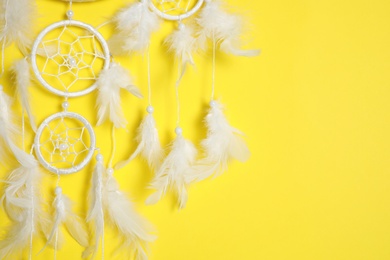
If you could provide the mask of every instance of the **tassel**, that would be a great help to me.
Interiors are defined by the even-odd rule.
[[[162,160],[163,154],[163,150],[160,143],[156,126],[155,120],[152,114],[153,112],[153,107],[148,106],[147,110],[149,114],[145,118],[142,122],[138,130],[137,140],[138,146],[131,156],[125,161],[120,162],[116,165],[115,169],[119,169],[123,167],[129,163],[140,154],[146,161],[151,169],[157,169],[160,165]]]
[[[3,259],[16,253],[18,253],[30,244],[33,237],[40,231],[47,232],[48,224],[46,216],[41,206],[40,194],[38,190],[38,186],[41,182],[41,174],[38,163],[33,156],[25,153],[24,165],[21,165],[16,169],[11,172],[6,182],[7,184],[4,194],[1,199],[3,207],[13,224],[8,230],[4,239],[0,240],[0,259]]]
[[[56,236],[62,236],[59,228],[61,224],[64,224],[66,228],[69,233],[81,246],[86,247],[88,246],[88,235],[81,223],[81,218],[80,218],[72,212],[71,207],[72,207],[70,199],[64,195],[63,195],[61,187],[56,187],[55,192],[56,197],[53,203],[54,211],[54,220],[50,234],[48,238],[48,243],[53,243],[52,239]]]
[[[132,80],[127,70],[125,69],[117,63],[112,63],[109,69],[102,72],[97,80],[98,90],[99,90],[97,102],[98,106],[98,119],[97,126],[101,125],[104,121],[108,119],[113,123],[116,128],[125,127],[127,123],[122,111],[120,103],[121,103],[120,96],[120,89],[123,88],[130,92],[132,94],[137,97],[142,98],[142,95],[137,87],[133,85]]]
[[[259,55],[260,51],[258,50],[241,50],[240,47],[241,43],[240,38],[242,34],[242,21],[241,17],[226,12],[222,9],[220,0],[211,0],[206,2],[205,6],[202,9],[199,16],[196,20],[200,28],[199,37],[204,43],[208,38],[216,42],[220,43],[219,47],[223,52],[230,53],[234,55],[245,56],[250,57]]]
[[[98,249],[100,242],[100,240],[104,234],[104,216],[102,200],[103,184],[103,175],[105,171],[105,168],[103,164],[103,157],[100,153],[96,156],[97,162],[93,173],[92,180],[92,185],[90,190],[89,195],[90,204],[87,218],[87,222],[91,224],[94,236],[94,244],[86,249],[83,253],[82,257],[85,258],[92,254],[92,258],[94,257]]]
[[[165,41],[168,46],[168,51],[172,52],[179,61],[181,65],[181,74],[178,81],[179,83],[186,70],[188,64],[194,65],[194,61],[192,55],[196,51],[200,48],[199,44],[200,42],[194,36],[194,30],[191,26],[187,26],[182,23],[179,23],[179,28],[170,35],[169,35]]]
[[[122,249],[124,248],[132,254],[135,259],[147,259],[147,243],[155,240],[156,236],[150,234],[151,227],[147,222],[136,213],[131,202],[127,198],[119,189],[118,184],[113,176],[113,169],[108,169],[106,182],[103,191],[103,205],[107,217],[109,218],[112,225],[117,228],[123,239]],[[131,251],[129,251],[129,247],[132,247]]]
[[[28,0],[1,0],[0,2],[2,11],[0,15],[0,41],[4,41],[6,46],[8,46],[12,43],[15,42],[22,53],[26,55],[28,53],[28,49],[31,47],[33,30],[31,30],[35,15],[36,7],[34,1]]]
[[[249,159],[250,153],[246,145],[239,135],[243,135],[240,131],[230,126],[224,114],[222,105],[216,101],[211,101],[210,108],[205,121],[208,132],[207,137],[201,144],[205,153],[205,157],[197,162],[193,169],[196,174],[188,175],[187,182],[200,181],[214,174],[218,175],[219,174],[226,170],[228,163],[231,159],[236,159],[242,162],[244,162]]]
[[[179,207],[181,209],[185,207],[188,198],[187,189],[187,184],[186,179],[191,179],[187,175],[191,174],[191,168],[196,158],[197,152],[193,144],[182,136],[181,128],[176,129],[177,136],[172,145],[170,153],[169,153],[158,170],[155,177],[150,186],[157,191],[149,196],[146,201],[146,205],[156,204],[166,192],[168,188],[174,189],[177,194]]]
[[[122,10],[113,18],[118,32],[114,34],[108,42],[113,55],[121,55],[128,54],[132,52],[144,52],[148,47],[150,43],[151,34],[159,28],[160,21],[157,15],[151,11],[149,9],[148,5],[149,1],[146,0],[133,4]]]
[[[30,121],[30,125],[35,133],[37,129],[32,111],[30,105],[30,99],[28,89],[30,85],[30,80],[31,80],[29,63],[28,63],[27,59],[23,59],[15,63],[12,69],[15,76],[15,79],[17,88],[17,92],[23,108],[26,111]]]

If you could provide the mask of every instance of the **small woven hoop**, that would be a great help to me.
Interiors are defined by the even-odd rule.
[[[37,130],[34,142],[34,149],[37,157],[40,163],[48,170],[53,173],[63,175],[71,174],[77,172],[81,170],[89,163],[92,158],[95,151],[96,145],[96,139],[95,134],[91,125],[85,118],[78,114],[70,112],[61,112],[52,115],[44,120]],[[51,121],[64,117],[69,118],[75,119],[79,121],[84,125],[88,132],[90,137],[90,145],[88,153],[86,157],[81,163],[71,168],[61,169],[54,167],[47,162],[43,156],[40,149],[40,138],[45,127],[49,125]]]
[[[204,2],[204,0],[198,0],[196,5],[190,10],[183,14],[179,15],[170,15],[165,13],[160,10],[153,4],[152,0],[147,0],[149,3],[149,5],[153,12],[154,12],[160,17],[163,19],[171,21],[181,21],[195,14],[202,6]]]
[[[91,92],[97,88],[96,83],[85,89],[80,91],[74,92],[68,92],[59,90],[53,87],[42,77],[37,65],[37,59],[36,61],[37,52],[39,45],[45,36],[51,31],[60,27],[71,26],[79,27],[87,30],[95,36],[101,45],[103,50],[104,56],[105,57],[103,69],[104,70],[108,69],[110,64],[110,52],[107,43],[102,35],[92,26],[88,24],[79,21],[71,20],[64,20],[53,24],[47,27],[39,34],[34,43],[32,48],[31,57],[33,71],[36,76],[38,80],[46,89],[55,94],[60,96],[67,97],[77,97],[85,95]]]

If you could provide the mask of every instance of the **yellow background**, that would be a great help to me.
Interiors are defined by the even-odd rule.
[[[158,231],[158,240],[151,245],[150,260],[246,259],[349,260],[390,259],[390,87],[390,2],[385,0],[330,0],[326,1],[306,0],[280,0],[268,1],[228,0],[230,4],[246,15],[252,24],[248,46],[262,48],[261,56],[250,59],[217,54],[217,95],[228,108],[226,112],[231,124],[244,131],[253,157],[245,164],[234,162],[226,173],[215,179],[209,179],[191,187],[188,205],[183,211],[177,211],[173,197],[169,195],[155,206],[144,206],[144,199],[152,192],[145,187],[152,177],[143,161],[138,159],[115,174],[123,190],[129,193],[138,211],[153,223]],[[173,28],[173,24],[165,23],[160,32],[154,35],[151,49],[153,98],[155,113],[163,144],[168,144],[173,138],[176,117],[174,87],[176,67],[161,45],[162,40]],[[182,106],[182,125],[185,136],[198,144],[206,134],[201,122],[210,95],[211,57],[196,57],[197,69],[190,69],[183,80],[181,88]],[[133,140],[136,128],[143,116],[148,99],[138,100],[128,94],[123,94],[122,100],[129,123],[127,130],[117,130],[118,149],[115,161],[125,159],[136,146]],[[88,4],[74,4],[75,18],[97,26],[130,1],[116,0],[106,0]],[[85,171],[61,178],[62,189],[75,201],[77,212],[82,215],[86,213],[85,204],[90,172]],[[33,105],[38,123],[47,116],[59,110],[61,101],[37,85],[32,89]],[[38,0],[39,13],[36,33],[50,23],[60,20],[68,7],[60,1]],[[117,59],[132,71],[136,82],[146,96],[146,59],[140,56]],[[94,109],[96,95],[92,95],[71,100],[71,111],[80,112],[92,122],[96,121]],[[82,248],[68,236],[66,242],[56,259],[79,259]],[[110,153],[109,125],[96,128],[98,143],[107,160]],[[113,259],[111,252],[118,244],[114,233],[107,230],[106,241],[106,259]],[[48,202],[56,180],[47,173],[43,189]],[[11,46],[6,51],[6,67],[21,55]],[[53,249],[48,249],[32,259],[53,259]],[[1,81],[8,93],[13,93],[8,72]],[[34,242],[34,255],[42,248],[44,242],[36,238]],[[5,227],[8,223],[3,211],[0,215],[1,226]],[[110,36],[110,27],[100,29],[105,37]],[[8,167],[2,167],[0,176],[5,178]]]

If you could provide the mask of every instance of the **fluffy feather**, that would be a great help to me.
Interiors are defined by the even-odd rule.
[[[200,28],[199,37],[202,41],[206,41],[206,38],[221,44],[219,46],[222,51],[236,55],[245,56],[255,56],[259,54],[259,50],[240,50],[242,30],[242,20],[240,16],[228,13],[222,9],[220,0],[211,0],[205,4],[199,16],[196,20]]]
[[[99,158],[95,167],[92,178],[92,185],[89,194],[90,205],[88,211],[87,222],[91,224],[94,236],[94,244],[86,249],[83,253],[83,258],[87,258],[88,256],[92,254],[93,258],[99,246],[101,237],[102,237],[104,230],[104,216],[102,200],[103,184],[103,175],[105,171],[105,168],[103,164],[103,158]]]
[[[157,191],[149,196],[146,201],[148,205],[157,203],[169,188],[177,192],[179,208],[184,208],[188,199],[186,178],[187,179],[191,178],[186,175],[191,174],[191,168],[196,158],[197,150],[191,142],[187,140],[179,133],[173,143],[170,152],[161,165],[157,172],[155,177],[150,186]]]
[[[207,137],[201,144],[206,156],[198,161],[193,168],[194,172],[198,174],[189,175],[187,181],[189,182],[202,180],[214,174],[218,175],[226,170],[229,160],[236,159],[243,162],[249,159],[250,153],[245,143],[240,136],[242,133],[230,125],[224,115],[222,105],[216,101],[212,101],[210,108],[205,120],[206,125],[208,132]]]
[[[74,214],[71,209],[72,208],[72,204],[69,198],[63,195],[61,187],[57,187],[55,191],[56,195],[55,199],[53,203],[54,211],[54,219],[49,237],[48,238],[48,243],[53,243],[52,239],[57,235],[55,234],[61,235],[59,228],[61,224],[64,224],[66,228],[69,233],[81,246],[86,247],[88,246],[88,235],[82,224],[81,218]]]
[[[149,10],[148,5],[148,1],[141,1],[133,4],[126,8],[121,10],[114,18],[114,21],[116,25],[117,31],[108,41],[111,51],[113,55],[122,55],[134,52],[144,52],[148,47],[150,42],[151,34],[159,28],[160,21],[157,15]]]
[[[182,68],[181,69],[181,74],[178,81],[180,81],[186,70],[187,64],[194,65],[192,54],[200,48],[198,39],[194,35],[194,30],[191,26],[180,24],[179,29],[174,31],[173,33],[168,36],[164,43],[168,45],[168,50],[174,54],[181,64]]]
[[[13,223],[9,228],[4,239],[1,240],[0,245],[0,260],[19,252],[25,248],[30,242],[31,236],[35,236],[40,230],[46,233],[47,229],[47,219],[41,206],[40,194],[38,188],[41,181],[41,173],[37,162],[32,155],[25,155],[29,157],[29,164],[23,165],[11,172],[6,182],[7,184],[4,194],[1,199],[5,211]]]
[[[130,76],[128,71],[122,67],[117,63],[112,63],[109,69],[102,72],[99,77],[97,81],[98,89],[99,90],[97,102],[98,110],[98,120],[97,125],[101,125],[105,121],[108,119],[113,123],[116,128],[125,127],[127,123],[121,108],[120,91],[121,88],[125,89],[131,93],[135,96],[140,98],[142,95],[137,87],[133,85],[132,80]]]
[[[1,4],[2,10],[0,16],[0,41],[5,41],[6,46],[10,45],[11,43],[15,42],[19,48],[23,52],[21,53],[27,54],[27,51],[31,45],[32,41],[32,35],[33,31],[31,30],[35,15],[35,1],[27,0],[1,0]]]
[[[30,99],[28,89],[30,85],[31,81],[30,68],[27,59],[23,59],[21,60],[16,62],[13,67],[12,69],[15,76],[15,79],[17,88],[17,92],[21,103],[24,110],[26,111],[30,121],[31,126],[34,132],[36,132],[37,128],[32,111],[30,105]]]
[[[140,155],[146,160],[148,164],[151,169],[157,169],[161,163],[163,155],[163,150],[160,143],[158,133],[156,126],[155,120],[152,114],[148,114],[144,119],[138,129],[138,133],[137,138],[138,145],[136,149],[127,160],[118,163],[115,168],[118,169],[122,168],[139,155]]]
[[[126,195],[119,190],[118,184],[113,176],[113,172],[109,172],[103,190],[103,205],[106,215],[109,219],[111,224],[116,227],[122,237],[123,241],[122,248],[124,248],[133,255],[135,259],[147,259],[146,250],[147,252],[147,243],[154,241],[156,237],[150,234],[151,230],[150,224],[148,223],[136,213],[131,202],[127,199]],[[132,250],[129,250],[130,246]]]

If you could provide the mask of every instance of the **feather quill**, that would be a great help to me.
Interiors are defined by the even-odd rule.
[[[135,96],[141,98],[142,95],[137,87],[133,85],[129,72],[117,63],[112,63],[109,69],[102,72],[97,80],[97,84],[99,92],[97,101],[98,111],[98,120],[97,125],[100,125],[108,119],[113,123],[116,128],[125,127],[127,123],[125,118],[121,107],[120,92],[121,88],[125,89]]]
[[[119,169],[123,167],[129,163],[140,154],[146,161],[151,169],[157,169],[161,163],[163,155],[163,150],[159,140],[158,131],[156,127],[156,123],[152,113],[149,113],[144,119],[138,129],[138,133],[137,138],[138,145],[136,149],[127,160],[118,163],[115,167],[115,169]]]
[[[71,209],[72,204],[69,198],[62,193],[61,187],[56,187],[55,192],[55,198],[53,203],[54,211],[54,219],[51,230],[50,234],[48,237],[48,243],[53,243],[52,239],[56,236],[61,236],[60,227],[61,224],[64,224],[66,228],[69,233],[81,246],[86,247],[88,246],[88,235],[82,224],[81,218],[74,214]]]
[[[97,163],[94,170],[92,178],[92,185],[90,190],[89,195],[90,204],[88,212],[87,221],[91,225],[94,236],[94,244],[86,249],[83,253],[82,257],[85,258],[92,254],[92,259],[96,253],[100,243],[100,239],[102,238],[104,230],[104,216],[102,200],[103,186],[103,175],[105,171],[105,168],[103,164],[103,159],[100,153],[97,157]]]
[[[126,252],[130,252],[134,258],[142,260],[147,259],[147,254],[148,242],[153,242],[156,238],[156,236],[150,234],[152,228],[147,222],[136,213],[131,202],[127,199],[126,195],[119,190],[119,187],[113,175],[113,171],[107,171],[107,177],[103,191],[103,205],[107,218],[109,218],[111,224],[118,230],[122,237],[123,241],[122,248],[126,248]],[[131,250],[129,251],[130,246]]]
[[[30,121],[30,124],[34,132],[36,132],[37,128],[30,104],[30,99],[28,89],[30,85],[31,81],[30,68],[27,59],[23,59],[21,60],[16,62],[13,67],[12,69],[15,76],[15,79],[17,88],[17,92],[21,103],[24,110],[26,111]]]
[[[117,31],[108,41],[111,51],[114,55],[122,55],[134,52],[142,52],[146,50],[150,43],[151,34],[159,28],[160,20],[156,14],[149,10],[148,3],[150,1],[143,1],[132,4],[128,7],[121,10],[113,19],[116,26]]]
[[[219,0],[211,0],[206,2],[205,6],[202,9],[199,16],[196,21],[200,28],[199,37],[204,43],[208,38],[220,44],[219,46],[222,51],[228,53],[235,55],[252,57],[250,56],[256,56],[261,52],[258,50],[242,50],[240,46],[241,44],[241,37],[243,29],[242,20],[240,16],[228,13],[223,9]]]
[[[48,227],[47,226],[48,221],[44,212],[41,206],[41,201],[38,187],[41,182],[41,174],[38,163],[32,155],[26,154],[25,164],[20,166],[11,172],[6,182],[7,184],[4,194],[1,199],[3,207],[13,224],[7,231],[5,238],[0,241],[0,259],[3,259],[21,251],[30,243],[32,237],[36,235],[40,231],[46,232]]]
[[[157,171],[156,175],[151,184],[151,188],[157,190],[147,198],[146,203],[148,205],[154,204],[158,202],[168,189],[171,189],[175,191],[178,197],[178,203],[180,209],[184,208],[188,199],[186,179],[191,179],[186,175],[191,174],[191,168],[196,159],[197,151],[193,144],[187,140],[179,133],[176,138],[172,143],[171,150]]]
[[[35,5],[35,1],[27,0],[1,0],[1,6],[2,11],[0,15],[0,41],[4,41],[5,46],[9,46],[11,43],[15,42],[22,53],[26,55],[31,45],[32,41],[32,35],[33,31],[31,30],[34,19],[36,7]]]
[[[218,101],[211,101],[210,108],[205,120],[206,126],[208,131],[207,138],[203,140],[201,144],[203,148],[205,155],[203,158],[196,162],[193,168],[194,174],[188,176],[187,182],[200,181],[214,174],[217,175],[226,170],[229,161],[236,159],[242,162],[244,162],[249,159],[250,153],[248,148],[240,136],[242,133],[238,130],[230,126],[223,112],[223,107]]]

